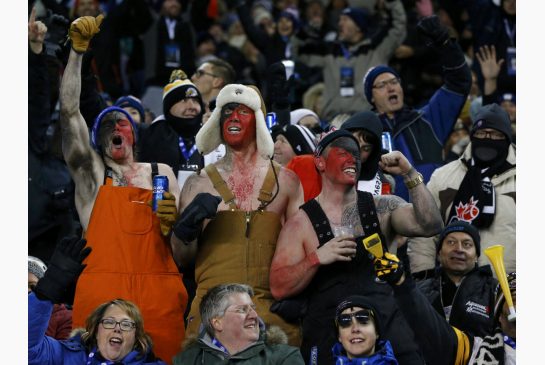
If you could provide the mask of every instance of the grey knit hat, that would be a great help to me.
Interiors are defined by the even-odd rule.
[[[36,257],[28,255],[28,272],[33,274],[39,279],[40,279],[44,276],[45,272],[47,269],[47,267],[43,261]]]

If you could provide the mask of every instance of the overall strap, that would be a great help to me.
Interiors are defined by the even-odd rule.
[[[152,173],[151,172],[152,181],[155,176],[159,175],[158,166],[157,162],[151,162],[150,165],[151,165],[151,169]]]
[[[376,207],[374,203],[374,199],[371,193],[357,190],[358,197],[357,201],[360,218],[365,237],[368,237],[374,233],[378,233],[381,239],[384,252],[388,252],[385,238],[382,232],[376,211]]]
[[[109,166],[105,165],[105,167],[103,185],[112,186],[113,186],[113,168],[112,170]]]
[[[258,199],[261,203],[258,209],[263,210],[267,204],[271,202],[273,197],[273,193],[272,192],[276,184],[277,178],[281,166],[273,160],[272,163],[268,170],[262,186],[260,192]]]
[[[235,201],[235,197],[213,164],[208,164],[204,169],[208,175],[214,187],[218,192],[222,198],[225,203],[229,206],[231,210],[236,210],[237,208]]]
[[[319,247],[323,246],[326,243],[333,237],[333,235],[329,221],[323,210],[319,204],[315,199],[311,199],[304,204],[300,207],[308,216],[319,240]]]

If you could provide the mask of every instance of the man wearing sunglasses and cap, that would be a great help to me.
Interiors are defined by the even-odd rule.
[[[361,242],[367,238],[380,236],[379,244],[385,246],[397,234],[408,236],[430,236],[440,232],[442,225],[439,211],[423,182],[422,177],[398,150],[381,156],[379,166],[389,174],[402,175],[411,195],[411,205],[395,195],[374,195],[356,190],[360,166],[360,149],[356,138],[347,130],[336,130],[321,138],[315,153],[315,166],[321,175],[322,189],[319,195],[305,203],[294,216],[287,220],[280,233],[271,265],[270,281],[271,291],[277,302],[299,296],[307,299],[307,310],[301,316],[303,337],[301,352],[306,361],[316,358],[319,364],[332,364],[331,349],[336,340],[331,328],[339,301],[352,294],[365,295],[381,309],[385,324],[384,333],[392,343],[397,358],[404,364],[423,364],[411,331],[395,304],[389,287],[375,278],[372,261]],[[352,232],[336,235],[335,228],[351,228]],[[280,303],[277,310],[283,311]],[[392,251],[398,247],[389,247]]]
[[[156,345],[155,353],[168,362],[178,350],[184,335],[184,311],[187,304],[187,293],[171,253],[168,237],[177,212],[176,199],[179,194],[179,188],[171,168],[166,164],[136,162],[135,149],[138,135],[136,125],[129,113],[118,107],[108,107],[97,116],[91,132],[91,144],[87,127],[80,111],[81,75],[82,59],[92,37],[99,31],[102,15],[96,18],[89,16],[79,18],[72,23],[69,31],[72,47],[62,81],[60,95],[63,154],[75,184],[75,203],[84,234],[94,254],[85,259],[86,268],[78,279],[74,300],[73,315],[73,327],[83,327],[88,316],[99,304],[119,297],[132,301],[140,308],[148,331]],[[152,175],[166,175],[169,182],[169,191],[165,192],[165,199],[158,202],[157,213],[153,212],[148,202],[152,200]]]
[[[382,339],[381,334],[381,325],[377,310],[373,304],[364,296],[355,295],[346,298],[336,307],[335,324],[339,342],[334,345],[332,349],[333,355],[338,365],[349,364],[364,364],[397,365],[398,363],[394,355],[390,341]]]

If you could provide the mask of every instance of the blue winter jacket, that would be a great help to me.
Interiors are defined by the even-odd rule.
[[[333,355],[336,361],[334,365],[398,365],[398,362],[395,357],[393,350],[389,341],[382,340],[376,342],[375,352],[373,355],[366,357],[350,359],[347,357],[344,349],[341,343],[336,343],[332,349]]]
[[[79,335],[66,340],[60,341],[45,335],[45,334],[52,311],[53,303],[47,300],[43,301],[38,299],[33,292],[28,295],[28,365],[47,365],[96,365],[107,363],[104,361],[100,361],[96,356],[90,358],[87,350],[82,343]],[[141,357],[137,351],[132,351],[120,362],[115,364],[132,365],[166,365],[166,363],[159,360],[147,361],[147,356]]]
[[[471,87],[471,73],[459,44],[452,40],[437,48],[440,55],[443,72],[444,85],[435,92],[428,102],[423,107],[416,109],[405,106],[394,114],[391,120],[386,114],[379,115],[383,125],[383,131],[390,131],[393,143],[393,149],[402,152],[407,158],[414,168],[422,174],[426,183],[428,182],[434,169],[443,165],[442,149],[450,133],[465,102]],[[395,194],[409,202],[409,194],[401,176],[396,176]]]

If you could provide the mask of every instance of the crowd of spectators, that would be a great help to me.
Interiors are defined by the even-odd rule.
[[[28,2],[28,182],[29,328],[29,361],[37,363],[60,356],[73,361],[123,361],[128,364],[210,362],[234,358],[244,361],[290,361],[309,364],[354,363],[368,357],[379,364],[438,364],[437,350],[445,345],[421,338],[427,329],[447,337],[457,363],[479,364],[474,356],[461,356],[460,351],[475,351],[491,337],[504,335],[502,345],[515,349],[516,328],[483,252],[491,245],[503,244],[506,272],[516,271],[516,0],[40,0]],[[168,177],[163,199],[156,203],[154,185],[157,174]],[[381,245],[385,255],[374,257],[364,250],[371,237]],[[403,306],[426,302],[434,316]],[[372,348],[361,350],[353,334],[372,340]],[[276,329],[281,340],[270,344],[269,326]],[[514,354],[507,350],[501,364],[514,364]],[[51,330],[62,314],[62,335]],[[432,321],[426,329],[415,321],[416,316]],[[230,312],[245,317],[242,322],[228,316]],[[85,327],[83,334],[66,330]],[[34,319],[29,308],[40,312]]]

